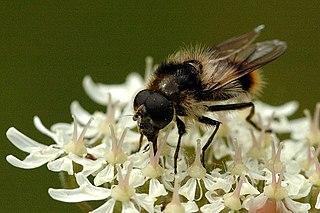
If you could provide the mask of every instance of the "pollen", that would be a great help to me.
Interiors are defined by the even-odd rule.
[[[129,185],[129,177],[132,170],[132,164],[130,164],[129,169],[128,167],[126,175],[123,175],[121,170],[120,167],[117,167],[117,169],[119,173],[119,183],[113,189],[112,187],[111,195],[114,199],[122,202],[126,202],[130,200],[134,195],[135,193],[135,189]]]
[[[179,191],[179,185],[177,181],[177,179],[175,179],[174,186],[174,188],[171,202],[165,207],[164,212],[165,213],[185,213],[185,210],[181,203],[178,191]]]
[[[86,125],[83,129],[78,139],[77,130],[77,121],[75,116],[73,116],[74,121],[74,125],[73,136],[72,141],[71,141],[63,146],[64,150],[68,153],[72,153],[79,156],[83,156],[87,154],[87,149],[86,149],[84,137],[87,130],[89,126],[93,119],[92,116],[89,120]]]
[[[268,198],[277,200],[281,200],[287,197],[288,196],[288,192],[287,189],[281,186],[281,183],[284,176],[284,167],[283,167],[279,175],[278,180],[276,180],[276,173],[274,169],[272,169],[272,182],[271,184],[264,187],[264,193]]]
[[[241,209],[242,205],[241,207],[240,194],[241,188],[243,184],[243,176],[241,176],[239,181],[236,186],[236,190],[235,188],[234,192],[228,193],[223,196],[224,202],[224,204],[228,207],[233,210],[237,210]]]
[[[149,143],[150,149],[150,162],[147,166],[142,169],[142,173],[146,176],[150,178],[156,178],[162,175],[164,171],[164,170],[159,164],[160,154],[162,151],[164,144],[165,143],[161,143],[159,148],[156,153],[155,155],[154,152],[152,143]]]
[[[106,151],[105,155],[104,156],[107,162],[108,162],[112,164],[120,164],[124,163],[127,159],[127,154],[122,151],[122,146],[124,139],[125,136],[128,130],[128,128],[125,129],[122,134],[120,140],[117,140],[114,129],[112,125],[110,125],[111,134],[112,138],[112,148],[110,151]]]
[[[228,169],[232,174],[237,175],[241,175],[247,172],[249,170],[243,162],[242,155],[242,144],[239,144],[235,143],[237,147],[233,163],[229,165]]]
[[[190,176],[194,178],[201,178],[205,177],[206,174],[206,170],[201,163],[200,156],[201,151],[201,147],[200,140],[197,140],[196,155],[195,160],[192,165],[188,168],[188,171],[187,171]]]

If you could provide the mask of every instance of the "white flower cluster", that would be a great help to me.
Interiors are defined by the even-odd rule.
[[[99,208],[89,208],[89,211],[98,213],[103,212],[199,212],[209,213],[237,211],[260,212],[307,212],[311,209],[320,209],[320,164],[318,160],[320,139],[319,119],[320,113],[320,104],[317,104],[314,117],[306,110],[305,117],[291,121],[287,118],[294,113],[298,107],[296,102],[290,102],[278,107],[269,106],[261,102],[255,102],[256,110],[255,121],[263,128],[260,132],[245,122],[246,110],[230,114],[226,113],[214,115],[222,124],[212,144],[206,154],[206,167],[202,166],[200,159],[201,149],[213,131],[203,126],[188,125],[188,133],[183,137],[182,148],[179,154],[177,174],[174,174],[173,157],[178,136],[174,123],[160,132],[158,152],[154,153],[153,146],[144,140],[141,149],[139,142],[140,135],[132,118],[132,101],[135,94],[145,86],[145,81],[137,74],[131,73],[124,84],[114,85],[95,84],[90,77],[85,77],[83,83],[85,90],[92,99],[99,104],[106,105],[106,112],[89,113],[76,101],[71,104],[71,112],[74,122],[70,124],[62,123],[55,124],[49,129],[44,126],[38,117],[34,117],[34,125],[38,130],[52,139],[54,143],[49,146],[36,142],[13,127],[7,131],[7,137],[16,147],[29,154],[23,161],[11,155],[6,158],[9,163],[19,168],[32,169],[46,164],[49,170],[62,173],[61,178],[64,187],[77,186],[70,189],[48,189],[50,196],[56,200],[73,203],[102,200]],[[146,79],[154,69],[151,58],[147,58]],[[283,133],[289,139],[279,138]]]

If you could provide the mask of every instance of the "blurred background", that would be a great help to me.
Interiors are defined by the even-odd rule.
[[[2,1],[0,9],[0,74],[1,78],[0,89],[0,112],[1,116],[0,131],[1,135],[0,164],[1,168],[0,183],[1,212],[79,212],[76,206],[52,200],[47,193],[48,187],[59,188],[60,184],[57,173],[48,172],[46,166],[32,170],[24,170],[13,167],[6,162],[5,155],[12,154],[24,159],[25,153],[17,149],[7,140],[5,133],[8,128],[13,126],[32,138],[44,144],[53,143],[48,138],[37,132],[33,125],[33,116],[37,114],[48,127],[57,122],[72,122],[69,106],[73,100],[79,100],[82,105],[91,112],[104,108],[92,102],[82,89],[82,80],[85,75],[91,75],[95,81],[111,84],[123,82],[128,73],[135,72],[144,73],[145,56],[153,56],[156,63],[160,63],[166,56],[184,44],[195,42],[213,45],[233,36],[242,34],[261,24],[267,25],[259,40],[278,39],[285,40],[288,44],[288,51],[279,59],[264,67],[264,76],[268,83],[260,99],[270,104],[278,105],[294,99],[300,102],[300,108],[295,116],[301,116],[304,108],[314,109],[315,104],[319,100],[320,64],[319,60],[320,12],[320,1],[173,1],[38,1],[34,0],[24,1],[12,1]]]

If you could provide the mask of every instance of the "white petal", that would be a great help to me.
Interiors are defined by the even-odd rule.
[[[217,213],[223,210],[225,207],[223,203],[223,198],[221,197],[216,197],[212,196],[212,192],[208,191],[205,195],[208,200],[210,203],[211,204],[207,204],[201,207],[200,210],[205,213]]]
[[[232,184],[229,180],[230,179],[224,178],[226,179],[222,178],[214,178],[213,181],[215,182],[210,181],[210,184],[207,183],[208,180],[210,180],[210,179],[206,179],[206,186],[207,184],[206,188],[209,190],[213,191],[218,189],[222,189],[223,191],[227,193],[228,192],[231,190]]]
[[[298,140],[305,139],[305,138],[307,131],[309,131],[310,124],[310,120],[305,117],[301,118],[300,118],[293,120],[291,120],[289,124],[290,125],[290,129],[292,130],[291,134],[291,138],[294,139]]]
[[[246,179],[241,188],[240,195],[246,195],[250,194],[251,195],[256,195],[261,193],[254,187],[254,186],[249,183],[247,179]]]
[[[186,213],[198,212],[199,210],[198,206],[197,205],[194,201],[189,201],[186,203],[182,203],[182,204],[184,207]]]
[[[282,201],[276,200],[276,206],[277,212],[284,213],[292,213],[291,211],[287,209],[287,208]],[[297,213],[299,212],[294,212]]]
[[[98,173],[94,179],[94,185],[98,186],[104,184],[104,183],[112,181],[114,178],[114,166],[111,164],[108,165],[102,170]]]
[[[121,103],[130,101],[133,96],[137,91],[143,87],[144,83],[144,82],[140,75],[136,73],[132,73],[128,75],[125,83],[121,84],[108,85],[104,85],[100,83],[95,83],[90,76],[86,76],[83,80],[83,85],[84,89],[90,98],[91,98],[96,102],[102,105],[106,105],[107,104],[108,96],[109,93],[112,94],[112,101],[115,102],[119,101]]]
[[[6,133],[7,137],[11,142],[14,145],[19,149],[25,152],[31,153],[32,152],[36,150],[43,149],[44,149],[48,146],[39,143],[35,141],[23,134],[13,127],[10,127]]]
[[[96,85],[95,83],[90,76],[85,76],[85,78],[83,80],[83,86],[85,91],[91,99],[92,99],[96,102],[102,105],[106,105],[108,99],[107,98],[108,91],[105,89],[104,89],[102,85]]]
[[[289,140],[284,140],[283,143],[283,147],[282,152],[287,154],[283,155],[281,155],[281,161],[289,162],[293,160],[292,159],[296,158],[298,154],[299,155],[300,154],[304,147],[306,147],[304,143],[297,143],[297,141]],[[305,156],[306,155],[303,155],[303,159]],[[287,169],[286,167],[286,171],[287,173]]]
[[[93,147],[88,150],[88,153],[92,155],[96,158],[99,159],[104,159],[104,155],[106,151],[107,150],[111,150],[111,146],[110,148],[106,148],[106,146],[103,142],[102,144],[97,145]]]
[[[56,134],[55,134],[45,127],[38,116],[34,116],[33,121],[36,128],[42,133],[48,136],[53,139],[56,143],[58,143],[58,139]]]
[[[122,209],[121,213],[139,213],[139,211],[137,210],[132,202],[122,202]]]
[[[168,194],[164,187],[164,185],[159,182],[159,180],[152,178],[150,181],[149,190],[149,194],[152,198],[153,197],[163,196]]]
[[[131,87],[132,89],[137,91],[138,90],[142,88],[145,84],[144,80],[140,75],[140,74],[133,72],[129,74],[126,79],[126,83],[130,89]]]
[[[86,76],[83,80],[83,86],[85,91],[91,99],[95,101],[97,103],[103,105],[107,105],[108,98],[108,94],[112,94],[112,101],[115,102],[119,101],[120,102],[125,102],[129,101],[132,95],[130,97],[126,96],[129,94],[126,86],[125,83],[123,84],[106,85],[99,83],[95,83],[90,76]]]
[[[219,203],[218,205],[214,204],[206,204],[204,205],[200,208],[201,212],[206,213],[216,213],[221,212],[224,208],[224,206],[221,202],[221,204]]]
[[[161,205],[155,205],[154,209],[154,213],[162,213],[161,209],[163,208],[163,204],[159,204]]]
[[[264,206],[268,199],[264,194],[261,194],[256,197],[252,197],[247,203],[246,201],[247,206],[246,209],[248,208],[250,210],[254,210],[252,209],[256,210],[262,208]]]
[[[285,197],[285,203],[288,208],[289,209],[293,212],[300,213],[307,213],[308,211],[311,207],[312,206],[308,203],[302,203],[294,201],[291,199],[287,197],[286,199]]]
[[[215,192],[213,191],[207,191],[205,194],[205,196],[210,203],[216,203],[223,202],[223,198],[221,197],[216,197]]]
[[[196,186],[196,179],[194,178],[190,178],[179,190],[179,194],[183,195],[185,197],[190,201],[193,201],[195,196]]]
[[[83,174],[79,173],[77,174],[76,175],[76,179],[79,186],[79,188],[73,189],[54,189],[50,188],[48,191],[49,195],[53,198],[60,201],[73,203],[74,202],[78,202],[96,200],[102,200],[108,198],[111,194],[111,190],[106,188],[98,187],[93,186],[86,177],[83,176]]]
[[[288,192],[288,196],[293,199],[299,199],[304,197],[308,195],[311,189],[312,185],[303,175],[299,174],[290,174],[286,173],[285,176],[286,181],[288,184],[287,188]]]
[[[145,184],[146,180],[142,174],[141,170],[139,169],[133,169],[130,174],[129,181],[129,185],[133,187],[134,188],[136,188]],[[128,160],[127,162],[129,163]],[[127,165],[129,165],[128,163]]]
[[[258,112],[264,117],[269,117],[274,113],[275,113],[274,117],[280,117],[284,116],[287,117],[293,114],[298,108],[298,102],[294,101],[291,101],[279,106],[274,106],[268,105],[260,101],[254,101],[255,105],[257,112]]]
[[[320,192],[317,197],[317,201],[315,207],[316,209],[320,209]]]
[[[112,199],[109,200],[105,203],[93,211],[90,212],[92,213],[113,213],[114,207],[116,200]]]
[[[105,164],[105,160],[101,158],[99,158],[95,160],[91,160],[83,157],[78,157],[80,156],[70,153],[69,154],[69,158],[76,163],[82,165],[83,167],[82,171],[81,172],[83,175],[87,177],[88,176],[95,173],[96,172],[101,169],[104,164]]]
[[[214,179],[215,179],[214,177],[208,174],[207,173],[203,179],[204,185],[206,189],[210,190],[211,187],[216,183]]]
[[[68,173],[69,175],[73,175],[73,166],[72,161],[68,156],[64,156],[66,157],[63,157],[48,163],[47,166],[49,170],[57,172],[64,171]]]
[[[259,168],[256,168],[256,170],[252,169],[250,169],[252,170],[248,172],[248,176],[249,175],[251,179],[266,181],[267,179],[266,177],[256,172],[260,172]]]
[[[146,194],[135,194],[134,199],[136,203],[147,211],[147,212],[152,213],[154,212],[154,206],[155,198],[153,198],[150,196]]]
[[[51,126],[50,129],[51,131],[56,132],[57,132],[57,134],[60,132],[62,132],[67,135],[72,135],[74,131],[72,130],[74,129],[73,124],[68,123],[64,123],[60,122],[61,123],[56,123]]]
[[[70,106],[70,108],[71,114],[76,115],[77,120],[80,124],[84,125],[87,124],[88,120],[93,116],[85,110],[80,104],[78,101],[73,101]]]
[[[147,152],[138,152],[134,153],[128,156],[128,161],[132,162],[134,168],[138,168],[142,169],[142,168],[146,167],[147,163],[148,165],[149,153]]]
[[[12,165],[19,168],[27,169],[31,169],[36,168],[41,166],[49,161],[49,159],[40,159],[43,161],[41,161],[37,159],[33,159],[32,157],[28,158],[30,155],[22,161],[14,156],[12,155],[8,155],[6,158],[7,161]]]
[[[48,149],[36,151],[31,153],[22,161],[17,158],[14,156],[10,155],[6,157],[6,160],[12,165],[19,168],[27,169],[31,169],[39,167],[55,159],[61,154],[62,154],[62,150],[60,150],[50,147],[46,148]]]

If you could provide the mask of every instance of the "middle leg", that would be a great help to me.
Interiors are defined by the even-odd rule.
[[[251,102],[245,102],[243,103],[228,104],[222,105],[216,105],[208,106],[208,111],[214,112],[221,111],[239,110],[247,108],[250,108],[250,112],[246,118],[246,121],[251,124],[254,128],[260,131],[263,129],[257,125],[253,120],[252,122],[252,118],[254,115],[255,111],[255,107],[253,103]],[[271,130],[266,130],[266,132],[271,132]]]
[[[221,123],[220,122],[204,116],[202,116],[198,118],[199,122],[206,124],[206,125],[215,126],[215,128],[213,132],[208,139],[206,143],[202,148],[202,159],[201,157],[202,164],[205,168],[205,153],[208,148],[212,142],[214,137],[216,134],[218,130]]]

